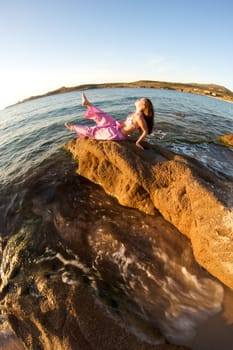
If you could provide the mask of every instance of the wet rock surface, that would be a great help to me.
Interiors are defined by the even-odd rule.
[[[5,348],[11,350],[11,345],[20,350],[23,345],[26,349],[63,350],[94,350],[133,349],[137,350],[168,349],[185,349],[185,346],[172,345],[160,331],[159,320],[163,314],[157,313],[158,323],[149,319],[150,310],[141,311],[139,300],[146,301],[150,306],[149,295],[145,300],[145,291],[133,287],[137,282],[133,280],[134,270],[128,270],[128,256],[139,257],[133,264],[132,258],[131,269],[137,269],[134,275],[138,278],[138,261],[144,261],[142,277],[155,256],[151,250],[151,238],[130,230],[134,221],[139,222],[136,214],[129,212],[125,232],[121,233],[116,225],[112,223],[112,218],[121,212],[114,205],[114,200],[108,198],[100,188],[81,177],[75,175],[73,163],[68,158],[54,170],[54,164],[41,175],[34,178],[28,178],[28,191],[21,203],[21,221],[16,225],[19,229],[4,239],[2,243],[1,284],[1,315],[14,333],[2,334]],[[221,304],[222,292],[219,286],[210,282],[212,294],[216,294],[209,306],[210,311]],[[185,257],[187,267],[193,273],[200,274],[201,281],[209,277],[197,267],[189,267],[189,258]],[[164,298],[162,307],[169,306],[169,299]],[[171,229],[162,222],[165,231]],[[154,264],[159,275],[163,278],[156,264]],[[96,213],[92,220],[89,214]],[[186,244],[182,240],[182,247]],[[145,311],[148,315],[145,319]],[[15,337],[14,332],[20,340]]]

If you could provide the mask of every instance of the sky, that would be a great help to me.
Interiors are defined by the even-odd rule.
[[[128,82],[140,80],[150,80],[176,82],[212,83],[222,85],[233,91],[233,47],[232,43],[233,23],[233,0],[81,0],[1,0],[0,5],[0,110],[25,98],[45,93],[63,86],[69,87],[89,83],[118,82]]]

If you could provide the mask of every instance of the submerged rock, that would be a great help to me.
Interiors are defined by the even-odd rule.
[[[70,151],[78,163],[77,173],[102,186],[107,193],[117,198],[120,204],[141,210],[147,214],[154,215],[157,209],[166,220],[173,224],[177,229],[191,240],[194,254],[197,261],[213,275],[229,287],[233,289],[233,213],[232,209],[233,199],[232,181],[224,179],[224,181],[200,165],[196,160],[185,157],[179,156],[159,146],[152,146],[145,143],[145,150],[138,149],[135,144],[129,141],[118,142],[98,141],[86,138],[73,139],[65,145],[65,149]]]

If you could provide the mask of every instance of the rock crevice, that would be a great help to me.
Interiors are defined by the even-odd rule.
[[[153,146],[145,143],[145,150],[140,150],[130,141],[117,142],[99,141],[86,138],[70,140],[65,146],[66,150],[70,151],[78,163],[77,173],[102,186],[105,192],[117,198],[120,204],[137,209],[153,216],[158,210],[163,217],[191,240],[194,254],[197,261],[212,274],[232,289],[233,287],[233,213],[232,209],[233,203],[232,183],[229,179],[224,182],[199,164],[196,160],[177,155],[157,145]]]

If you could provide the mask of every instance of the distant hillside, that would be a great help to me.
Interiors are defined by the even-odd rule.
[[[52,91],[50,91],[42,95],[32,96],[16,103],[17,104],[44,97],[59,94],[71,92],[76,91],[81,91],[90,89],[113,88],[146,88],[165,89],[191,93],[195,94],[204,95],[224,100],[229,102],[233,102],[233,92],[230,90],[222,86],[213,84],[184,83],[179,83],[167,82],[144,80],[139,81],[126,83],[113,83],[91,84],[85,84],[72,87],[62,87]]]

